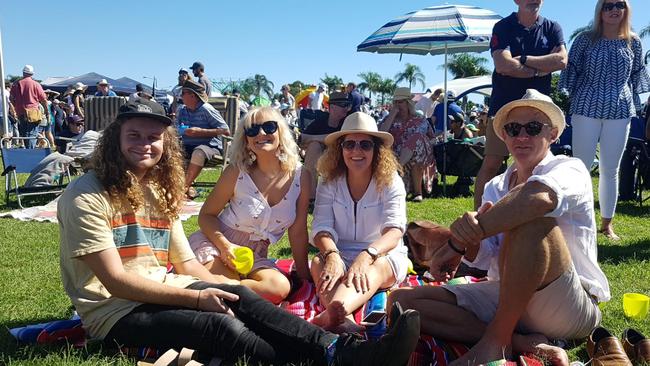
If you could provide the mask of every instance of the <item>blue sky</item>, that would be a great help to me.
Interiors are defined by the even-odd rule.
[[[339,76],[345,81],[359,81],[357,73],[375,71],[386,77],[393,77],[408,62],[420,66],[426,77],[426,84],[431,85],[443,81],[442,56],[404,55],[400,62],[399,55],[356,53],[356,46],[389,20],[413,10],[446,3],[442,1],[403,0],[347,1],[278,0],[274,1],[209,1],[199,0],[178,2],[123,0],[98,1],[3,0],[0,6],[0,28],[3,42],[5,74],[20,74],[23,64],[34,64],[38,79],[55,76],[74,76],[93,71],[115,78],[127,76],[147,84],[152,82],[143,76],[156,76],[159,87],[169,88],[175,84],[179,67],[187,67],[197,60],[204,62],[207,74],[212,80],[245,78],[256,73],[264,74],[273,82],[277,92],[283,83],[299,80],[315,84],[326,74]],[[587,24],[593,16],[594,0],[546,0],[541,14],[562,24],[566,38],[578,27]],[[475,5],[490,9],[505,17],[517,8],[513,0],[462,0],[448,3]],[[650,23],[650,0],[632,0],[634,28],[638,30]],[[645,51],[650,45],[650,38],[643,41]],[[480,55],[490,59],[488,51]]]

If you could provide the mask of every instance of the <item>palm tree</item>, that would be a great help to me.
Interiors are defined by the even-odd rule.
[[[381,105],[385,104],[385,99],[387,95],[389,95],[393,94],[396,87],[396,85],[395,81],[390,78],[386,78],[381,80],[378,91],[380,93],[381,97]]]
[[[321,78],[320,81],[325,84],[326,84],[330,93],[334,91],[340,91],[340,87],[343,85],[343,81],[340,77],[336,76],[330,76],[326,73],[324,78]]]
[[[298,95],[304,89],[305,83],[304,83],[301,81],[297,80],[289,84],[290,92],[294,97]]]
[[[395,77],[395,83],[397,84],[403,81],[408,81],[410,90],[414,84],[420,83],[424,89],[425,85],[425,77],[418,66],[408,63],[407,62],[404,71],[396,74]]]
[[[357,75],[360,79],[364,80],[357,87],[362,91],[369,91],[369,98],[372,99],[372,93],[378,91],[382,80],[381,76],[375,72],[365,72]]]
[[[245,81],[252,87],[252,91],[254,95],[260,96],[263,91],[269,98],[273,98],[273,93],[274,83],[267,79],[265,75],[256,74],[252,77],[250,77]]]
[[[488,61],[486,58],[466,53],[459,53],[451,56],[451,60],[447,64],[447,69],[452,74],[454,79],[463,78],[474,76],[487,75],[491,72],[484,66]],[[444,65],[440,65],[439,68],[444,70]]]
[[[639,33],[639,37],[642,38],[646,38],[644,37],[650,36],[650,24],[647,25],[647,26],[642,29],[641,30]]]
[[[591,21],[585,26],[580,27],[573,31],[569,38],[569,42],[571,42],[579,35],[584,32],[589,31],[592,29],[593,25],[593,21]]]

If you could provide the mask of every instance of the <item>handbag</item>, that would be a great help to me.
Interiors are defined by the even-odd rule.
[[[32,123],[41,123],[43,118],[43,115],[40,109],[38,107],[36,108],[29,108],[25,109],[27,122]]]

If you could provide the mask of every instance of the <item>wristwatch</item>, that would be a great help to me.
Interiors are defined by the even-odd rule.
[[[524,65],[525,65],[527,60],[527,56],[526,54],[522,54],[519,59],[521,64]]]
[[[376,261],[379,256],[379,253],[377,249],[373,247],[369,247],[364,250],[364,251],[368,253],[372,258],[373,262]]]

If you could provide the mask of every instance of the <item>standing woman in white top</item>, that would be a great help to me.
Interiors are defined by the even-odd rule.
[[[562,72],[559,87],[570,94],[573,132],[572,137],[573,156],[579,158],[590,169],[594,160],[597,144],[600,144],[599,163],[599,198],[601,213],[601,232],[607,237],[613,240],[619,240],[613,229],[612,222],[617,202],[619,167],[628,137],[631,119],[635,114],[634,95],[650,91],[650,80],[644,64],[642,46],[639,37],[631,31],[631,8],[628,0],[599,0],[596,5],[592,29],[578,35],[570,49],[567,68]]]
[[[324,181],[318,185],[312,227],[313,243],[321,252],[312,260],[311,273],[325,311],[314,318],[313,323],[334,331],[351,331],[359,329],[350,318],[350,314],[367,302],[378,289],[392,288],[404,280],[407,270],[407,251],[402,241],[406,223],[406,195],[403,183],[398,173],[402,169],[391,149],[393,136],[386,132],[378,132],[374,118],[362,112],[356,112],[346,118],[340,131],[328,135],[325,139],[327,150],[318,163],[318,170]]]
[[[200,262],[214,274],[218,283],[232,283],[247,286],[266,299],[277,304],[287,296],[290,290],[290,282],[267,257],[268,245],[278,242],[287,230],[297,273],[301,279],[309,279],[308,254],[307,214],[311,186],[309,173],[300,165],[297,147],[282,116],[270,106],[251,110],[237,126],[231,150],[231,164],[226,168],[202,207],[198,219],[200,231],[190,236],[190,244]],[[245,275],[237,273],[232,262],[234,250],[240,246],[250,247],[254,253],[255,261],[251,272]]]

